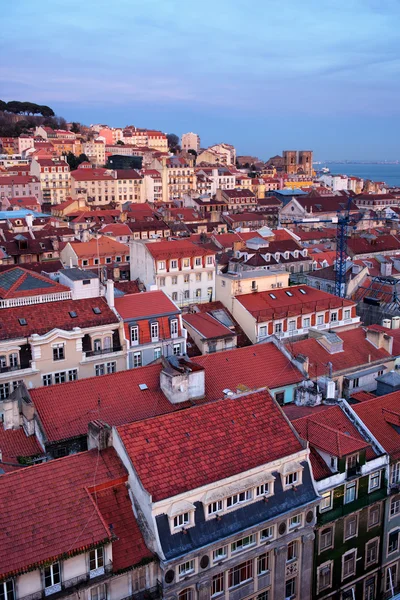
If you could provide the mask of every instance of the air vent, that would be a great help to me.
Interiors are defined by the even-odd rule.
[[[75,311],[69,311],[69,314],[71,318],[77,318],[78,315],[77,314]]]
[[[97,314],[101,314],[101,309],[99,307],[95,307],[91,310],[93,310],[94,314],[99,315]]]
[[[26,326],[27,324],[27,322],[25,318],[19,318],[18,321],[19,319],[19,324],[22,326]]]
[[[204,555],[201,559],[200,562],[200,566],[202,569],[206,569],[209,565],[209,557],[208,555]]]
[[[169,584],[173,582],[175,575],[174,570],[171,569],[167,571],[164,578],[166,583]]]
[[[284,535],[286,531],[286,524],[287,523],[283,522],[279,524],[278,531],[279,535]]]
[[[307,523],[311,523],[313,521],[314,515],[313,510],[312,512],[311,510],[307,512],[306,517],[306,521]]]
[[[138,384],[140,385],[138,386],[141,391],[147,390],[148,388],[147,384],[143,383],[142,384]]]

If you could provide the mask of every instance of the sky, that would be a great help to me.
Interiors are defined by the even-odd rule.
[[[0,49],[0,99],[44,103],[69,121],[154,128],[179,135],[192,130],[200,135],[202,146],[223,142],[234,144],[239,154],[250,154],[265,159],[286,149],[312,149],[316,159],[400,160],[399,138],[400,134],[400,38],[398,31],[400,4],[398,0],[276,0],[203,0],[199,2],[176,0],[38,0],[14,0],[2,3]]]

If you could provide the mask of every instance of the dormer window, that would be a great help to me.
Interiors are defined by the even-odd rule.
[[[183,266],[183,268],[189,268],[190,266],[190,259],[188,258],[184,258],[182,262]]]
[[[212,502],[212,503],[208,505],[207,510],[208,515],[212,515],[222,511],[223,509],[223,504],[222,500],[218,500],[220,501]]]
[[[14,581],[13,579],[9,579],[0,583],[0,597],[5,600],[15,600],[15,590]]]
[[[189,512],[185,512],[175,516],[173,520],[174,529],[179,529],[189,525],[190,521],[190,514]]]
[[[246,491],[230,496],[227,499],[227,508],[230,508],[234,506],[248,501],[252,499],[252,491],[250,490],[246,490]]]
[[[45,595],[47,591],[47,593],[53,593],[61,591],[61,582],[60,563],[56,562],[44,568]]]
[[[294,473],[289,473],[289,474],[285,476],[285,486],[290,486],[294,485],[298,483],[298,472],[292,472]]]
[[[195,260],[195,266],[200,266],[202,265],[202,261],[201,257],[196,257]]]
[[[271,493],[271,489],[270,484],[271,483],[267,482],[257,486],[256,491],[256,497],[265,496],[269,495]]]
[[[152,342],[154,341],[158,341],[159,337],[159,326],[158,322],[152,322],[151,325],[151,338]]]
[[[159,261],[158,264],[158,269],[161,270],[165,270],[166,266],[166,265],[165,261]]]
[[[302,472],[303,468],[301,464],[296,462],[288,463],[283,465],[282,474],[282,481],[284,489],[289,489],[294,486],[300,485],[302,482]]]

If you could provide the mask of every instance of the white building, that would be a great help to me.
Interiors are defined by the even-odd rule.
[[[199,135],[191,132],[189,133],[183,134],[182,137],[181,142],[182,150],[188,151],[190,149],[194,150],[197,154],[198,153],[200,149],[200,139]]]

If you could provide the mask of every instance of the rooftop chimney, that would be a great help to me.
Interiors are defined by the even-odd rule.
[[[167,359],[162,359],[163,368],[160,374],[160,386],[162,391],[170,402],[174,404],[185,402],[196,399],[203,398],[205,394],[205,371],[203,367],[181,357],[172,356]]]
[[[94,420],[89,422],[88,427],[88,450],[95,448],[99,450],[102,450],[108,447],[110,439],[111,433],[111,427],[107,424],[99,420]]]
[[[106,282],[106,299],[108,304],[110,308],[114,308],[115,303],[114,300],[114,281],[109,279]]]

